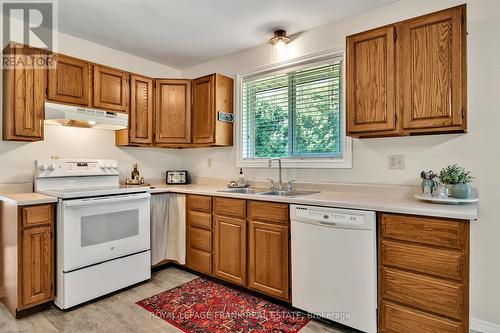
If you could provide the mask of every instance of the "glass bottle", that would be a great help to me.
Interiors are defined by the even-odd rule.
[[[131,174],[131,177],[132,181],[137,181],[139,180],[139,176],[140,176],[139,172],[137,168],[137,163],[134,163],[133,166],[133,170]]]

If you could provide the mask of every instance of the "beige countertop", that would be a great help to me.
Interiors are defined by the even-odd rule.
[[[223,183],[208,182],[204,184],[176,185],[152,184],[150,192],[154,194],[163,193],[176,193],[191,194],[268,201],[307,205],[355,209],[418,215],[474,220],[478,218],[478,204],[453,205],[429,203],[415,199],[414,194],[418,192],[419,188],[414,186],[381,185],[345,184],[330,184],[326,185],[316,184],[305,184],[296,188],[307,190],[317,190],[322,192],[294,198],[254,194],[245,194],[222,192],[217,191],[226,188]],[[40,204],[57,202],[57,198],[36,193],[24,193],[0,194],[0,199],[19,206]],[[251,185],[263,188],[263,182]]]
[[[468,204],[454,205],[429,203],[418,200],[413,197],[418,191],[418,187],[409,186],[359,185],[332,185],[318,193],[294,198],[254,194],[244,194],[221,192],[217,191],[225,188],[224,185],[212,184],[170,185],[160,184],[162,185],[152,185],[151,194],[166,192],[205,195],[256,200],[269,201],[308,205],[367,210],[382,212],[388,212],[429,216],[474,220],[478,218],[478,204]],[[310,190],[315,188],[305,188]]]
[[[9,202],[11,204],[21,206],[40,204],[50,203],[54,203],[59,200],[55,197],[49,196],[32,192],[27,193],[20,193],[0,194],[0,200]]]

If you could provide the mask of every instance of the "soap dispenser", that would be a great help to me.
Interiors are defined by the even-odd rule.
[[[239,176],[237,177],[237,181],[238,187],[242,187],[246,186],[246,182],[245,175],[244,176],[243,171],[241,167],[240,169]]]

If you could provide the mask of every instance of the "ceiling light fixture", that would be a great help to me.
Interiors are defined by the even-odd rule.
[[[291,40],[287,35],[286,31],[284,30],[277,30],[274,32],[274,36],[270,39],[271,46],[272,44],[276,49],[279,52],[286,50],[287,45]]]

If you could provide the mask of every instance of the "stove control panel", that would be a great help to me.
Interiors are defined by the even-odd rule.
[[[79,159],[59,159],[57,160],[48,159],[44,160],[35,160],[35,178],[42,178],[64,177],[79,176],[96,176],[119,175],[118,166],[118,162],[115,160],[107,160],[93,159],[89,160]]]

